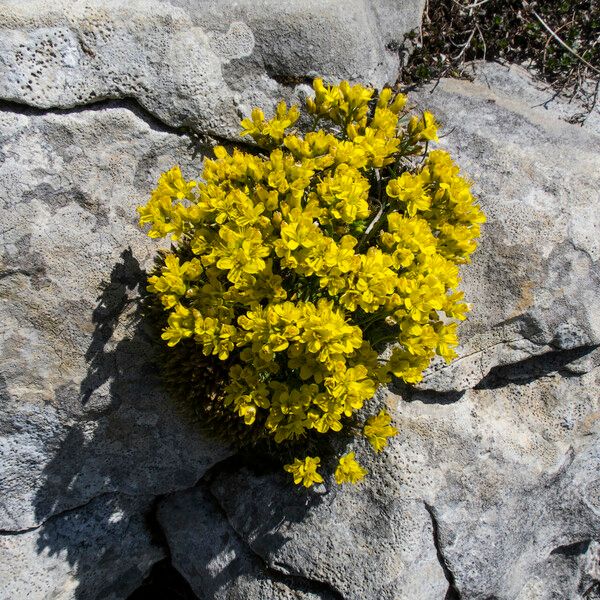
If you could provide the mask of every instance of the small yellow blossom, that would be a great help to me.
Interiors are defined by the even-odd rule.
[[[339,462],[335,472],[335,479],[338,484],[349,483],[355,484],[362,480],[368,472],[355,459],[355,452],[351,452],[339,458]]]
[[[408,126],[408,133],[412,142],[427,141],[438,141],[437,131],[439,126],[433,114],[425,110],[421,118],[415,116],[411,117]]]
[[[314,484],[323,482],[322,476],[317,472],[320,462],[320,458],[307,456],[304,460],[298,459],[296,458],[292,464],[285,465],[283,469],[292,474],[295,484],[301,484],[308,488]]]
[[[391,425],[391,416],[383,410],[381,410],[378,415],[370,417],[366,422],[363,431],[366,438],[376,452],[381,452],[386,445],[388,438],[397,435],[398,433],[397,429]]]

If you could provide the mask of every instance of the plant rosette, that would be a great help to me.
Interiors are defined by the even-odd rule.
[[[406,96],[387,88],[379,91],[346,82],[326,87],[318,78],[305,107],[308,127],[295,128],[301,110],[281,102],[270,120],[257,108],[242,122],[243,134],[256,142],[246,151],[214,147],[215,158],[204,160],[201,181],[184,179],[178,166],[164,173],[146,205],[138,209],[141,225],[150,225],[148,236],[172,239],[171,252],[161,252],[147,289],[160,309],[161,334],[171,356],[167,361],[165,382],[194,399],[196,412],[234,440],[272,440],[274,446],[295,459],[284,467],[296,484],[308,487],[323,481],[320,458],[312,455],[319,438],[341,432],[365,438],[375,452],[382,452],[390,437],[398,433],[385,409],[376,405],[375,390],[395,377],[410,385],[418,382],[435,354],[450,362],[456,355],[457,321],[464,320],[469,309],[459,288],[459,265],[469,262],[485,219],[465,179],[447,152],[428,148],[437,139],[438,124],[431,113],[410,114]],[[333,473],[338,484],[359,482],[367,473],[351,452],[337,458]],[[393,345],[385,360],[380,353],[389,343]]]

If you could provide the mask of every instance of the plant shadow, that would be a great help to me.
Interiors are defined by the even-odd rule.
[[[52,458],[43,468],[33,502],[36,520],[43,524],[34,531],[37,553],[50,558],[59,556],[66,563],[75,588],[70,597],[80,600],[135,597],[150,597],[165,585],[161,573],[173,576],[172,570],[151,567],[164,561],[169,552],[153,515],[157,500],[165,494],[194,487],[207,471],[209,480],[222,461],[232,454],[232,449],[214,437],[168,396],[162,388],[158,374],[164,346],[158,328],[147,317],[146,274],[131,249],[126,249],[113,267],[107,281],[103,284],[92,317],[94,328],[85,356],[87,371],[78,385],[72,382],[56,390],[56,398],[69,422],[51,449]],[[281,469],[265,454],[244,452],[224,463],[222,469],[251,467],[265,473]],[[299,507],[288,518],[304,518]],[[274,538],[272,543],[284,543]]]

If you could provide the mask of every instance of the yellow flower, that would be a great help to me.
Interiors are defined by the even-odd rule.
[[[440,323],[441,324],[436,324],[437,342],[436,349],[436,353],[442,357],[448,362],[457,356],[454,347],[458,345],[458,339],[456,330],[457,328],[457,323],[450,323],[445,325]]]
[[[431,199],[424,188],[425,180],[419,175],[414,175],[405,171],[400,177],[390,180],[387,186],[386,191],[389,197],[397,199],[401,203],[406,205],[406,210],[409,216],[414,216],[417,211],[425,211],[429,209],[431,205]]]
[[[304,460],[301,460],[296,458],[293,463],[284,466],[284,470],[292,474],[295,484],[301,484],[307,488],[311,487],[314,483],[322,483],[324,478],[317,472],[320,462],[320,458],[307,456]]]
[[[227,271],[227,279],[235,285],[241,281],[243,274],[255,274],[265,269],[266,265],[264,258],[269,255],[270,251],[269,247],[264,245],[261,233],[258,229],[253,227],[236,230],[224,225],[219,231],[220,241],[204,259],[205,264],[215,263],[217,268]]]
[[[181,304],[177,304],[169,315],[168,320],[168,326],[164,331],[161,336],[167,342],[168,346],[174,346],[179,343],[182,339],[188,338],[192,336],[194,331],[194,318],[192,312],[187,308]]]
[[[332,217],[348,223],[367,218],[369,214],[368,198],[370,187],[368,180],[362,176],[358,170],[345,164],[340,164],[333,173],[323,178],[317,186],[317,191],[320,199],[324,205],[329,207],[329,211]]]
[[[243,129],[240,135],[251,135],[260,146],[268,148],[277,146],[282,142],[286,130],[292,126],[298,119],[300,115],[298,108],[294,105],[288,110],[285,102],[281,101],[277,107],[275,116],[270,121],[265,121],[264,114],[260,109],[256,108],[252,110],[251,119],[245,118],[241,123]]]
[[[427,141],[438,141],[437,131],[439,124],[437,123],[433,114],[427,111],[425,111],[420,119],[415,116],[411,117],[408,126],[408,132],[412,142]]]
[[[351,452],[339,458],[339,463],[335,473],[335,479],[338,484],[349,483],[355,484],[362,480],[368,472],[355,459],[355,453]]]
[[[158,190],[172,198],[193,200],[192,189],[197,185],[195,181],[186,181],[183,177],[179,166],[176,166],[162,174],[159,180]]]
[[[203,271],[202,266],[199,260],[195,258],[180,265],[180,258],[172,254],[168,254],[165,258],[165,264],[161,270],[161,276],[156,275],[149,278],[148,281],[147,291],[155,293],[159,295],[164,306],[167,309],[174,307],[182,296],[186,295],[192,284],[200,278]]]
[[[242,135],[251,135],[259,148],[251,152],[214,147],[214,158],[205,160],[198,181],[184,179],[178,166],[162,174],[146,205],[137,209],[150,238],[170,237],[174,244],[161,266],[150,274],[147,289],[164,309],[162,337],[170,347],[185,341],[180,355],[208,365],[207,373],[223,373],[223,387],[206,404],[229,425],[232,415],[257,438],[266,437],[279,444],[346,430],[357,413],[393,375],[410,384],[418,382],[436,354],[450,361],[458,344],[456,320],[463,320],[469,308],[459,289],[459,266],[469,261],[485,218],[467,180],[445,150],[428,150],[427,142],[437,140],[438,123],[430,112],[410,118],[405,96],[388,88],[380,91],[345,81],[333,86],[314,80],[314,97],[305,101],[313,127],[294,128],[301,112],[281,101],[270,119],[258,107],[242,123]],[[378,453],[397,432],[384,410],[367,420],[362,433]],[[319,458],[309,456],[285,466],[297,483],[307,487],[324,480],[318,472]],[[338,483],[357,482],[366,474],[351,452],[340,459],[334,474]],[[389,356],[377,355],[385,342],[396,342]],[[418,166],[413,158],[425,154]]]
[[[370,417],[366,422],[363,431],[366,438],[376,452],[381,452],[386,445],[388,438],[397,435],[398,433],[397,429],[391,425],[391,416],[383,410],[381,410],[378,415]]]

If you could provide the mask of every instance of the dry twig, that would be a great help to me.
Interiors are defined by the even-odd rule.
[[[534,9],[530,7],[529,3],[523,0],[523,6],[533,14],[547,31],[550,33],[553,38],[561,44],[564,48],[588,67],[600,75],[600,70],[586,60],[568,45],[559,37],[555,31],[550,28],[547,24],[539,15]]]

